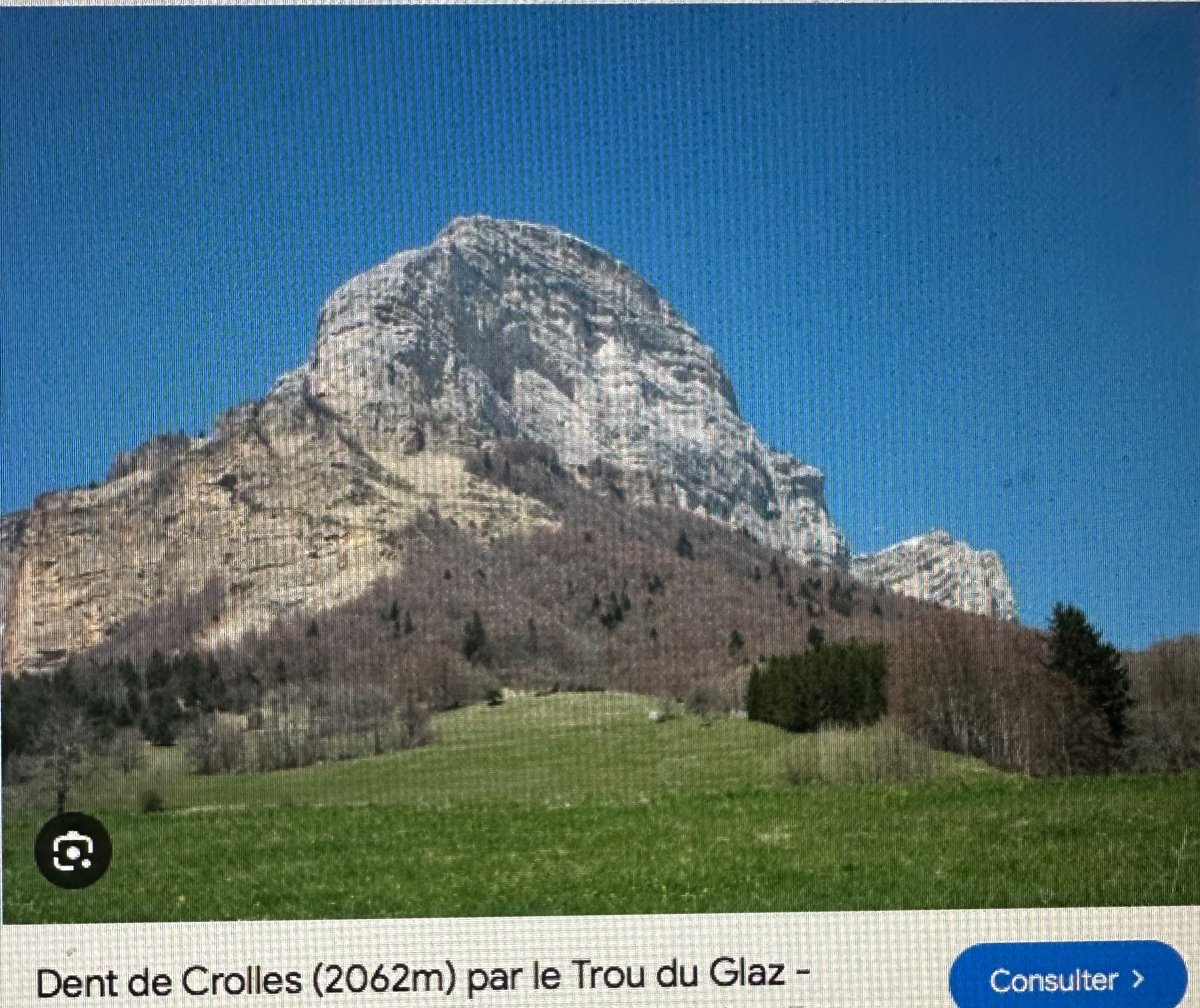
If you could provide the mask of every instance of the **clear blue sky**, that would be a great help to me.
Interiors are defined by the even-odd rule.
[[[1174,5],[1012,7],[262,9],[0,11],[0,239],[2,243],[2,509],[24,507],[38,492],[101,477],[112,454],[164,429],[206,430],[220,409],[266,390],[275,375],[306,357],[320,300],[341,281],[398,249],[426,243],[451,216],[472,211],[553,223],[614,252],[649,278],[716,348],[732,374],[744,413],[768,441],[824,468],[831,511],[861,552],[937,526],[1004,556],[1024,621],[1042,625],[1054,600],[1073,600],[1124,647],[1200,626],[1200,7]]]

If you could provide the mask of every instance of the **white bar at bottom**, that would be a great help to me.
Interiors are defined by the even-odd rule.
[[[1200,969],[1200,907],[1167,907],[596,917],[227,922],[212,923],[6,926],[0,928],[0,1005],[4,1007],[79,1004],[182,1006],[436,1005],[564,1008],[582,1006],[686,1006],[690,1008],[855,1008],[951,1005],[948,972],[957,955],[973,943],[1100,940],[1161,940],[1177,949],[1194,977]],[[1182,1004],[1200,1005],[1193,982]]]

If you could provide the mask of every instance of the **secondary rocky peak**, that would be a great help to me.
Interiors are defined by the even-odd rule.
[[[850,564],[850,572],[862,580],[883,585],[890,590],[912,597],[1003,619],[1015,619],[1016,608],[1011,585],[998,554],[990,550],[977,550],[957,540],[947,531],[939,529],[907,539],[876,553],[854,557]]]

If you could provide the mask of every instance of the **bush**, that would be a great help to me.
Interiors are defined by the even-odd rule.
[[[842,584],[835,574],[829,589],[829,606],[832,610],[845,618],[849,618],[853,614],[854,602],[854,589],[852,584]]]
[[[3,785],[13,787],[26,784],[36,779],[40,766],[40,762],[36,757],[20,752],[16,752],[3,761]]]
[[[164,798],[158,791],[152,788],[145,788],[139,793],[138,804],[139,810],[144,814],[152,814],[164,811],[166,807]]]
[[[150,693],[142,723],[143,734],[154,746],[167,747],[175,744],[177,724],[183,715],[177,701],[166,687],[155,689]]]
[[[694,559],[694,548],[685,530],[681,529],[675,547],[676,554],[683,559],[690,560]]]
[[[851,730],[841,727],[826,727],[810,736],[805,745],[790,754],[784,769],[784,779],[795,787],[815,783],[842,784],[875,783],[909,783],[930,780],[934,773],[934,759],[931,749],[907,734],[896,719],[885,718],[875,726]]]
[[[242,768],[245,753],[244,734],[238,725],[231,722],[228,717],[216,714],[206,714],[198,717],[187,740],[187,750],[196,773],[204,775],[234,772]]]
[[[268,696],[264,712],[264,727],[256,736],[253,755],[256,770],[267,771],[299,768],[314,765],[321,757],[320,722],[315,715],[316,699],[311,691],[295,686],[281,686]]]
[[[290,725],[276,724],[258,734],[255,743],[255,768],[260,771],[270,771],[299,768],[313,765],[318,761],[321,751],[318,739],[314,733]]]
[[[113,740],[111,750],[115,762],[123,774],[127,776],[142,767],[145,761],[145,742],[140,732],[136,729],[127,727],[119,730]]]
[[[489,664],[491,660],[491,650],[489,640],[479,612],[475,610],[464,628],[461,650],[464,657],[473,664]]]
[[[685,710],[691,715],[707,720],[723,708],[723,699],[721,693],[712,683],[704,682],[698,682],[692,686],[684,702]]]
[[[849,643],[826,646],[800,654],[769,657],[753,668],[747,687],[746,706],[749,719],[777,725],[793,732],[810,732],[827,725],[856,726],[875,722],[886,711],[886,654],[882,645]]]

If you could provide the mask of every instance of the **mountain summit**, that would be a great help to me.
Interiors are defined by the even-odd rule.
[[[751,535],[802,563],[827,568],[922,599],[1003,618],[1015,615],[1011,588],[995,553],[975,551],[941,532],[919,537],[869,557],[853,557],[825,508],[822,472],[763,444],[739,412],[732,383],[712,351],[654,288],[626,265],[580,239],[548,226],[474,216],[455,219],[426,247],[399,253],[337,288],[320,309],[315,345],[307,362],[279,379],[266,397],[228,410],[208,437],[164,436],[117,457],[103,485],[44,495],[0,524],[0,587],[4,600],[4,668],[19,670],[50,666],[71,652],[103,642],[132,620],[152,621],[162,614],[204,609],[206,594],[228,599],[204,624],[179,630],[201,640],[230,639],[282,616],[345,603],[404,560],[398,537],[428,511],[490,537],[556,521],[546,504],[471,474],[465,459],[491,442],[518,440],[547,444],[567,471],[585,483],[599,474],[630,503],[682,509]]]
[[[576,467],[602,462],[620,469],[626,490],[636,498],[675,505],[747,531],[803,561],[844,567],[848,557],[844,538],[825,512],[822,472],[763,445],[738,412],[732,383],[708,345],[645,280],[614,258],[576,238],[546,226],[468,216],[454,220],[427,248],[399,254],[338,288],[321,309],[316,344],[307,365],[283,380],[281,388],[298,384],[353,428],[375,437],[420,436],[441,444],[466,444],[486,437],[522,437],[552,445],[565,465]]]

